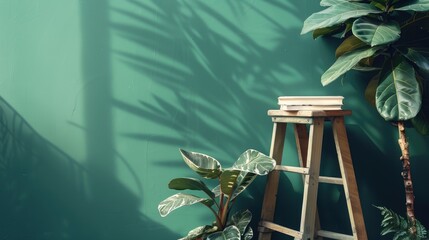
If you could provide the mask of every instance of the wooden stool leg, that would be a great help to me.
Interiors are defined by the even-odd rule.
[[[276,203],[276,197],[278,189],[279,177],[279,171],[273,171],[268,174],[267,179],[262,207],[261,219],[259,231],[259,240],[267,240],[271,239],[272,230],[269,230],[263,227],[263,222],[267,221],[272,222],[274,218],[275,207]],[[270,157],[276,160],[277,165],[281,165],[282,158],[285,138],[286,130],[286,123],[274,123],[270,153]]]
[[[367,235],[365,227],[357,185],[351,156],[343,117],[335,117],[332,124],[333,132],[339,163],[341,174],[343,179],[343,183],[352,229],[353,235],[355,239],[363,240],[367,240]]]
[[[301,167],[305,167],[307,166],[307,162],[308,142],[308,134],[306,124],[295,124],[295,138],[298,155],[300,166]],[[322,237],[317,237],[317,231],[321,230],[320,221],[317,209],[316,208],[315,227],[315,236],[314,234],[315,239],[322,239]],[[305,181],[305,176],[301,176],[303,177],[303,181]]]
[[[324,125],[324,118],[314,118],[314,123],[310,125],[309,142],[307,157],[307,166],[309,169],[309,174],[305,176],[303,202],[301,220],[300,232],[303,233],[302,238],[304,240],[313,240],[315,233],[315,224],[317,203],[318,180],[319,176],[321,155]]]

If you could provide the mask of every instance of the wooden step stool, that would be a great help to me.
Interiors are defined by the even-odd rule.
[[[259,240],[264,240],[271,239],[271,235],[273,231],[279,232],[299,239],[308,240],[319,239],[322,237],[344,240],[348,239],[361,240],[367,240],[367,236],[355,177],[344,121],[344,116],[352,114],[350,110],[311,111],[295,111],[269,110],[268,113],[274,123],[270,155],[277,163],[276,169],[268,175],[264,198],[262,207],[261,220],[259,224]],[[319,220],[317,214],[317,195],[319,182],[333,184],[343,185],[347,202],[348,212],[350,219],[353,235],[347,235],[328,231],[320,230]],[[303,174],[304,184],[300,230],[298,231],[273,223],[279,179],[279,171],[285,171]],[[332,121],[332,129],[342,178],[319,176],[324,126],[326,120]],[[283,166],[281,164],[287,123],[294,124],[295,137],[299,160],[301,167]],[[306,125],[309,125],[309,132],[307,135],[307,129]]]

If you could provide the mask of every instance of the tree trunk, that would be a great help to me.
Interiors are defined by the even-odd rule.
[[[397,126],[398,126],[399,136],[398,142],[401,149],[402,155],[399,159],[402,161],[402,165],[403,169],[401,174],[403,178],[405,190],[406,199],[406,203],[407,219],[413,224],[409,230],[411,234],[416,235],[416,219],[414,213],[414,197],[410,166],[409,145],[406,137],[404,123],[400,121]]]

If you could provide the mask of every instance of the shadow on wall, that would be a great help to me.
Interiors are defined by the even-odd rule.
[[[100,239],[124,239],[128,240],[145,239],[146,233],[145,229],[148,225],[159,230],[168,239],[174,239],[178,237],[163,227],[156,224],[140,213],[138,209],[139,199],[112,178],[104,179],[109,182],[91,182],[95,173],[79,164],[59,149],[39,135],[4,99],[0,98],[0,197],[1,201],[0,208],[0,238],[21,240],[40,239],[48,240],[69,239],[89,240]],[[101,204],[107,200],[99,198],[104,196],[96,195],[92,189],[97,188],[101,189],[107,184],[111,192],[117,198],[111,199],[112,205]]]
[[[172,98],[166,99],[152,92],[153,103],[141,100],[138,104],[132,104],[119,100],[115,100],[114,106],[127,113],[140,117],[145,120],[158,123],[163,128],[176,133],[177,137],[159,134],[137,133],[128,133],[127,137],[143,141],[147,140],[205,151],[216,150],[217,154],[230,155],[232,159],[247,148],[252,147],[267,152],[270,125],[266,113],[267,109],[276,105],[276,97],[281,94],[298,93],[303,82],[296,80],[291,81],[286,88],[280,90],[277,86],[284,86],[284,78],[298,72],[305,74],[309,72],[303,70],[304,66],[290,66],[285,57],[295,53],[285,53],[286,45],[294,46],[293,42],[284,40],[288,30],[275,18],[258,10],[256,6],[244,1],[225,1],[214,8],[206,1],[138,1],[128,0],[128,8],[112,8],[113,13],[136,24],[112,22],[113,34],[136,45],[138,49],[149,49],[153,54],[140,54],[128,49],[115,49],[113,58],[125,64],[150,80],[151,84],[174,92]],[[270,31],[275,32],[277,36],[265,41],[257,41],[255,37],[241,28],[236,20],[245,15],[245,11],[253,11],[264,21],[269,22]],[[270,5],[295,18],[299,11],[293,4],[269,1],[264,5]],[[255,35],[261,35],[256,31],[264,31],[255,26]],[[159,164],[176,164],[167,160]],[[312,79],[307,77],[298,76],[303,79]]]

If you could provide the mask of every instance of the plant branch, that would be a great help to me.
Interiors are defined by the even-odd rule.
[[[402,162],[402,167],[403,167],[401,175],[402,175],[404,183],[406,198],[406,204],[407,218],[411,223],[411,227],[409,230],[412,235],[416,235],[416,219],[414,213],[414,199],[413,186],[412,182],[410,165],[409,146],[406,136],[405,131],[404,122],[399,121],[397,125],[399,133],[398,143],[401,149],[402,155],[400,159]]]

